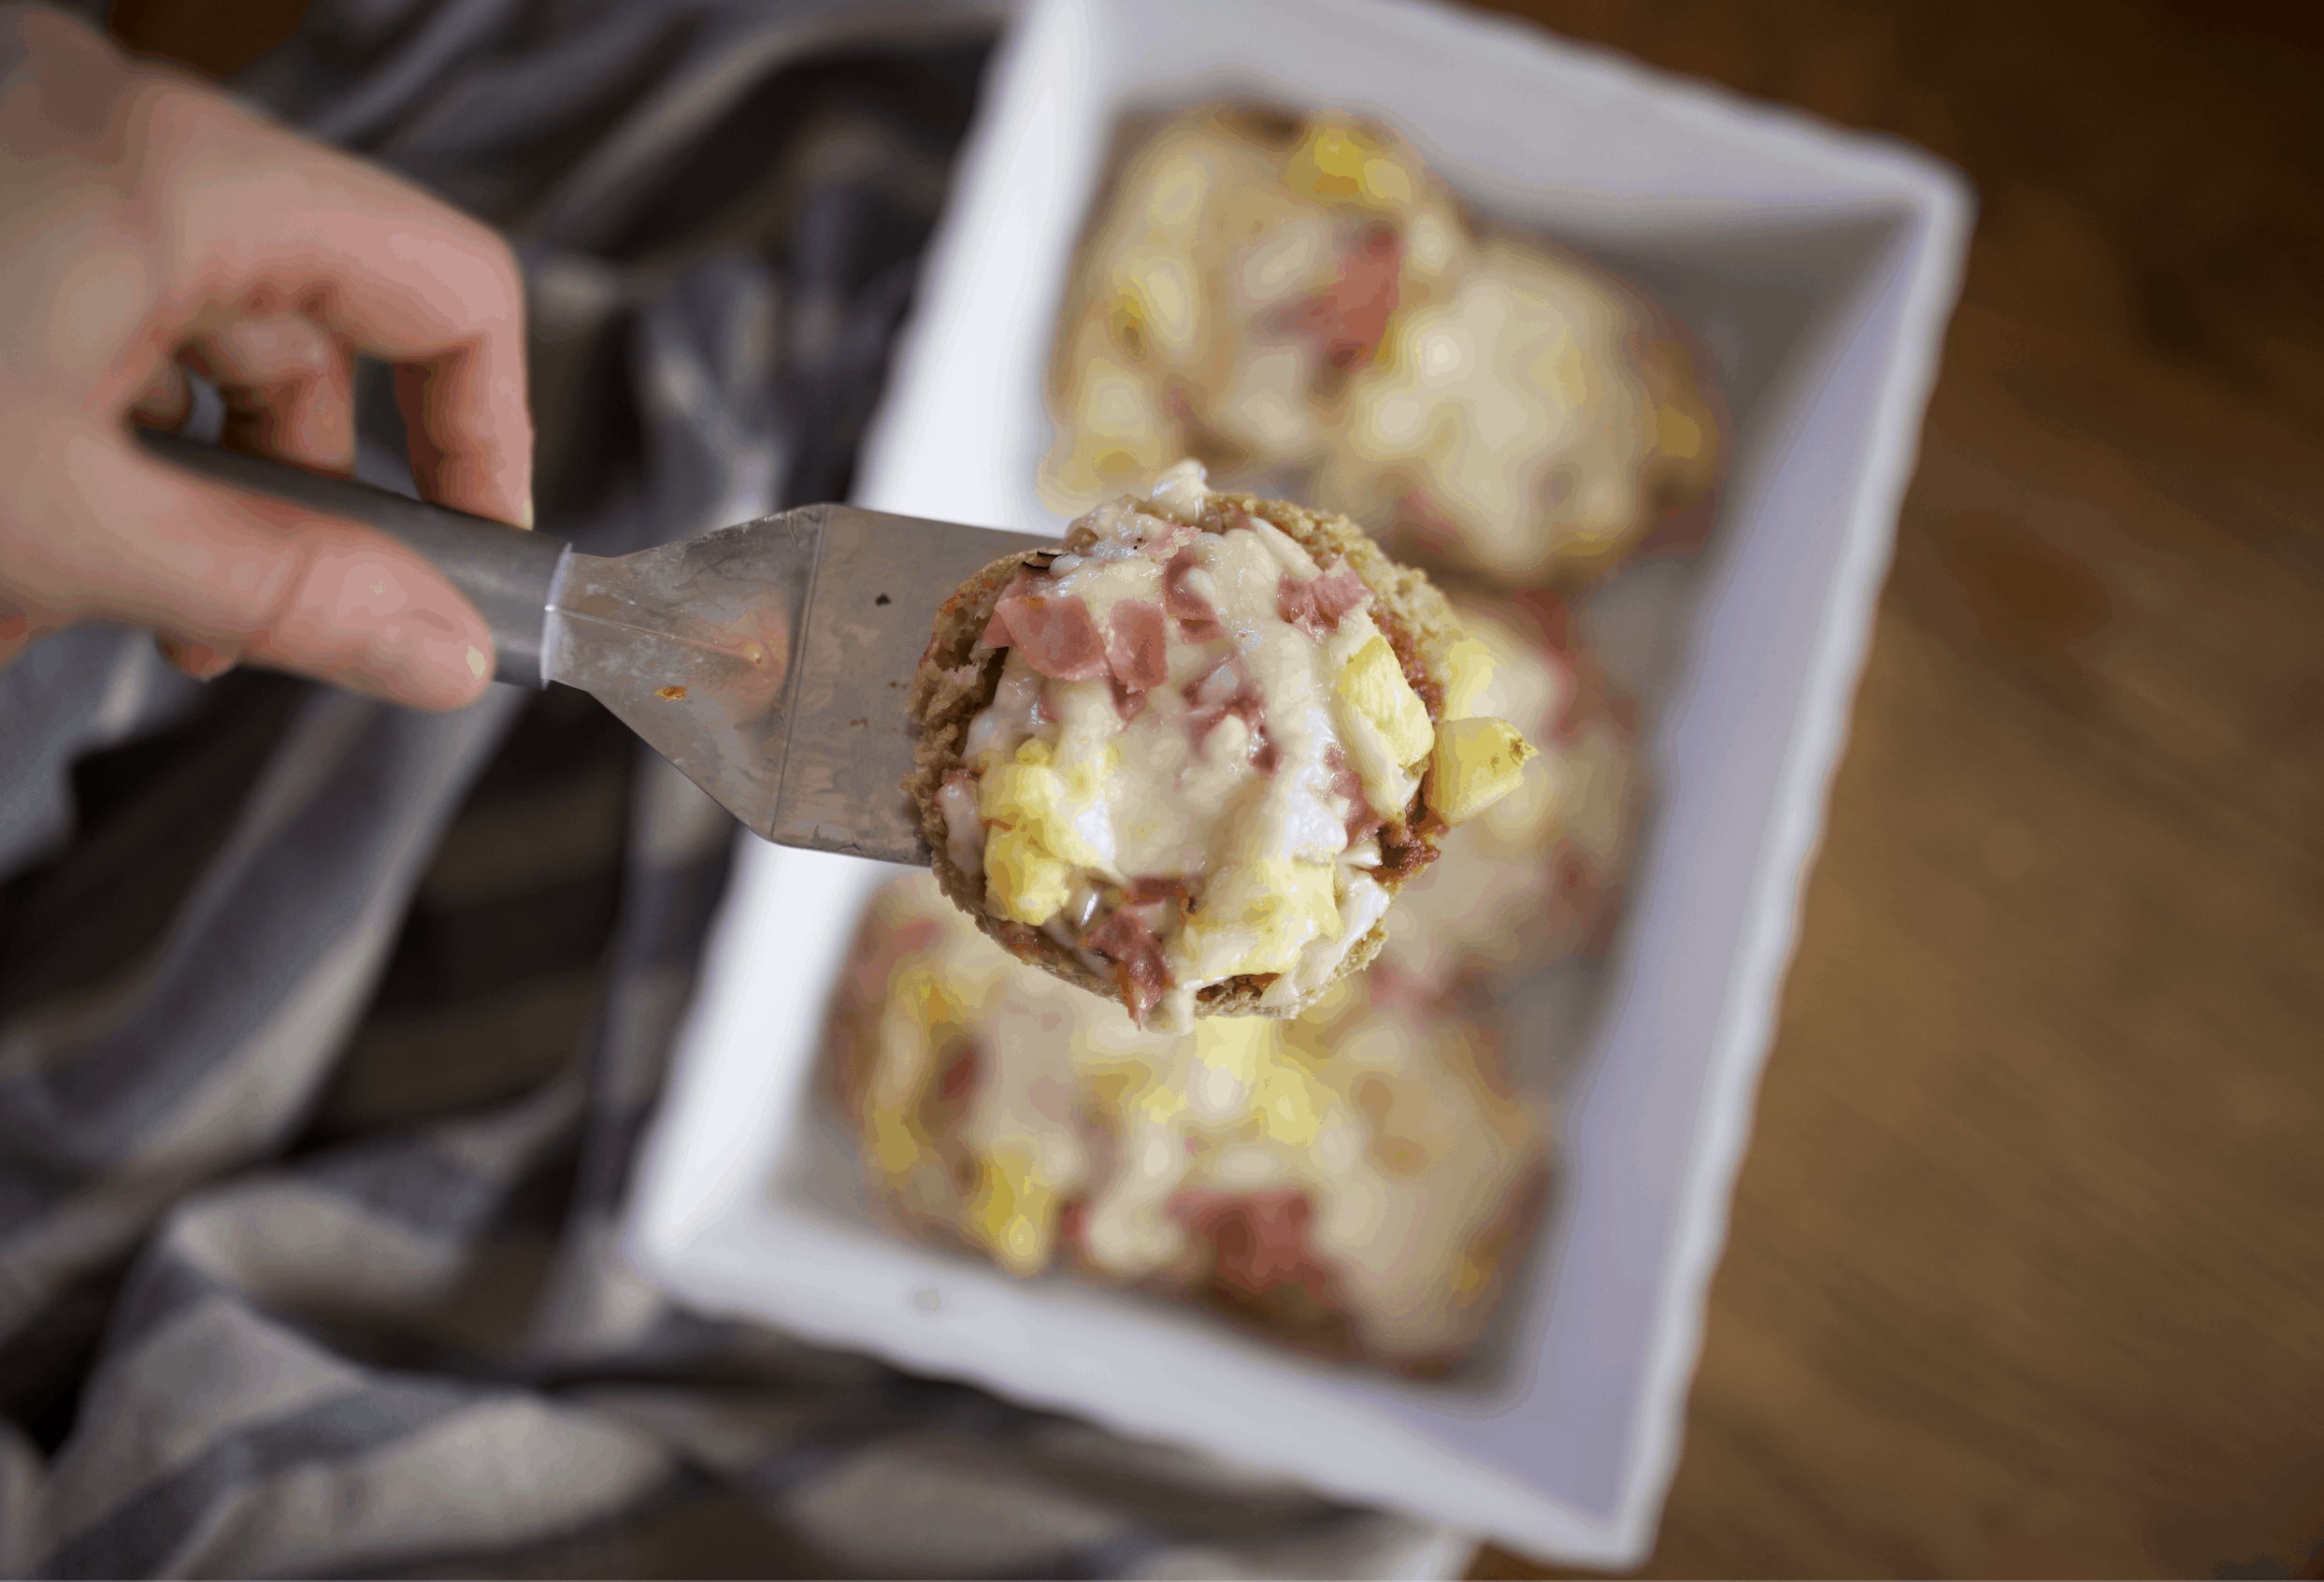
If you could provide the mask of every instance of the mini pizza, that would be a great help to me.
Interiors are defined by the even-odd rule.
[[[1056,1271],[1203,1306],[1269,1338],[1324,1356],[1425,1374],[1450,1369],[1470,1346],[1507,1283],[1544,1201],[1550,1158],[1539,1120],[1501,1077],[1499,1034],[1483,1025],[1370,996],[1361,977],[1339,982],[1298,1019],[1205,1018],[1189,1034],[1161,1035],[1133,1026],[1123,1009],[1068,988],[995,947],[921,875],[888,887],[867,913],[835,1005],[831,1041],[841,1100],[858,1133],[873,1203],[899,1230],[981,1255],[1019,1277]]]
[[[1463,207],[1406,141],[1377,123],[1332,114],[1295,116],[1234,104],[1189,111],[1135,141],[1078,255],[1054,356],[1049,390],[1059,434],[1041,478],[1053,508],[1077,511],[1184,454],[1201,458],[1222,481],[1288,493],[1381,527],[1381,540],[1402,557],[1516,586],[1561,585],[1597,578],[1709,497],[1720,471],[1725,421],[1692,339],[1668,313],[1577,253],[1485,223]]]
[[[1058,551],[1010,557],[985,569],[941,609],[910,700],[921,740],[908,782],[942,889],[1012,955],[1124,1004],[1134,1021],[1160,1031],[1185,1030],[1198,1014],[1295,1015],[1377,953],[1393,896],[1436,858],[1451,827],[1477,817],[1519,786],[1534,749],[1505,721],[1445,712],[1469,649],[1452,608],[1423,574],[1397,568],[1352,524],[1282,502],[1210,492],[1197,464],[1174,467],[1142,497],[1124,496],[1076,520]]]

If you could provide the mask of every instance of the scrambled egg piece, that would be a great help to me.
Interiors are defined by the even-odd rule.
[[[1384,637],[1374,636],[1362,645],[1349,662],[1337,686],[1341,699],[1381,729],[1398,764],[1409,767],[1428,754],[1435,735],[1425,707],[1407,681],[1395,654]]]
[[[1246,1095],[1233,1129],[1283,1146],[1304,1150],[1313,1145],[1322,1131],[1325,1115],[1334,1100],[1285,1045],[1280,1023],[1258,1017],[1211,1018],[1196,1026],[1195,1057],[1206,1066],[1232,1073]]]
[[[963,1041],[971,1037],[966,1005],[938,973],[925,970],[899,970],[885,1013],[889,1037],[899,1037],[909,1028],[919,1036],[902,1038],[902,1047],[911,1051],[911,1057],[882,1065],[871,1088],[872,1146],[875,1158],[894,1182],[902,1182],[936,1158],[912,1118],[946,1057]]]
[[[1003,1145],[976,1159],[977,1179],[965,1215],[964,1230],[1011,1273],[1021,1277],[1040,1272],[1050,1262],[1061,1204],[1054,1186],[1026,1152]]]
[[[1261,856],[1229,870],[1215,880],[1184,927],[1184,946],[1205,979],[1288,971],[1305,945],[1316,938],[1338,940],[1342,928],[1330,865],[1297,862],[1278,856]]]
[[[1327,200],[1354,200],[1388,209],[1411,205],[1416,186],[1413,175],[1391,157],[1379,137],[1362,125],[1326,122],[1317,126],[1289,161],[1284,179],[1290,188]]]
[[[1507,722],[1488,717],[1449,721],[1437,732],[1425,784],[1427,802],[1449,824],[1458,824],[1477,815],[1519,786],[1525,763],[1539,753]]]
[[[1043,741],[1030,739],[1021,745],[1013,760],[995,767],[984,775],[980,793],[980,813],[988,828],[984,865],[988,889],[1001,916],[1030,925],[1040,925],[1066,904],[1075,869],[1104,867],[1104,858],[1073,826],[1073,803],[1089,800],[1097,788],[1087,769],[1070,775],[1055,767],[1053,750]]]

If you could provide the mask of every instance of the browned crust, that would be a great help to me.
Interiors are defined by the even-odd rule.
[[[992,916],[984,908],[984,875],[961,870],[947,855],[947,828],[936,797],[947,775],[963,765],[960,752],[970,720],[992,701],[1005,663],[1005,651],[976,648],[1017,568],[1040,551],[997,560],[968,582],[938,611],[932,637],[915,675],[908,709],[919,730],[913,769],[902,784],[918,810],[921,831],[932,853],[931,868],[943,893],[989,936],[1019,958],[1107,999],[1119,1000],[1119,989],[1037,928]],[[1454,609],[1423,571],[1397,565],[1349,518],[1248,495],[1217,493],[1206,503],[1204,525],[1213,530],[1237,510],[1274,525],[1321,561],[1342,556],[1375,597],[1372,614],[1433,721],[1440,720],[1454,645],[1464,634]],[[1336,982],[1367,967],[1385,942],[1385,919],[1350,948],[1332,978],[1309,996],[1280,1009],[1258,1003],[1273,977],[1241,975],[1198,992],[1198,1015],[1253,1014],[1289,1019],[1301,1014]],[[1434,859],[1445,829],[1416,796],[1404,816],[1380,832],[1385,860],[1377,876],[1392,895]]]

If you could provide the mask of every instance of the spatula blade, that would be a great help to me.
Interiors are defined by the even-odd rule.
[[[979,569],[1001,556],[1051,544],[1052,539],[821,504],[613,560],[577,556],[558,596],[549,643],[552,679],[586,689],[755,833],[777,843],[915,865],[927,861],[913,812],[898,787],[911,768],[914,744],[905,704],[939,605]]]

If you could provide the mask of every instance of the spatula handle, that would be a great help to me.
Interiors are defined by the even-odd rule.
[[[383,531],[422,554],[472,602],[489,627],[495,648],[495,681],[537,688],[546,685],[543,634],[571,548],[558,539],[431,504],[353,481],[323,475],[156,430],[139,430],[138,439],[156,456],[214,481],[260,493]]]

